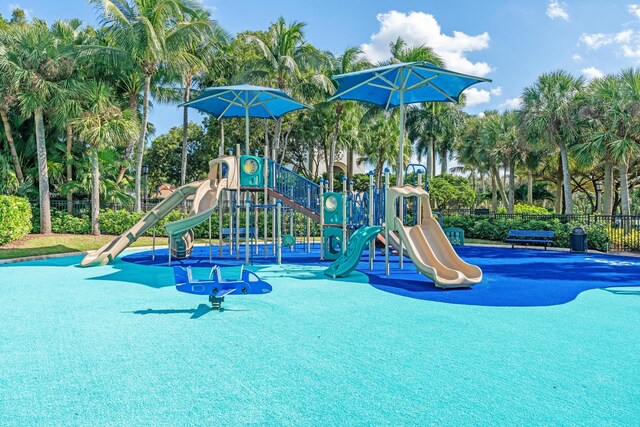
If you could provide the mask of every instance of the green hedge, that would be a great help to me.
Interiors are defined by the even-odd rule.
[[[606,252],[610,239],[607,227],[604,223],[592,224],[588,225],[580,222],[563,223],[556,219],[541,220],[539,219],[533,220],[511,219],[468,215],[470,216],[449,216],[444,218],[444,227],[461,227],[465,232],[465,237],[497,241],[504,241],[510,229],[531,230],[551,230],[555,232],[552,246],[561,247],[568,247],[571,230],[575,227],[583,227],[588,235],[588,242],[589,248]]]
[[[31,223],[32,215],[30,203],[27,199],[15,196],[10,196],[0,195],[0,245],[2,245],[25,236],[31,231]]]
[[[101,233],[109,235],[120,235],[130,228],[143,217],[145,213],[137,213],[124,210],[100,210],[100,225]],[[91,234],[91,223],[90,216],[84,215],[78,217],[63,211],[53,210],[52,215],[52,232],[63,234]],[[171,222],[184,218],[188,215],[178,210],[172,210],[156,225],[156,236],[166,236],[164,225]],[[301,214],[295,213],[294,225],[297,235],[304,235],[306,231],[306,221]],[[207,238],[209,231],[208,220],[193,228],[196,238]],[[212,234],[213,238],[218,238],[219,217],[215,212],[212,216]],[[38,212],[34,209],[33,232],[39,233],[39,221]],[[259,233],[261,237],[264,221],[262,209],[258,218]],[[288,215],[285,215],[283,231],[290,233]],[[223,228],[229,228],[229,214],[225,213],[223,217]],[[272,219],[270,214],[267,227],[268,233],[271,236],[272,224]],[[319,234],[319,226],[312,222],[312,233]],[[243,211],[240,216],[241,228],[245,225],[245,216]],[[153,229],[150,229],[145,235],[152,235]],[[250,227],[255,226],[252,217]]]

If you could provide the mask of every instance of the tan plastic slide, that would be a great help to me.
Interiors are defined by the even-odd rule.
[[[104,265],[113,261],[120,253],[168,214],[172,210],[181,204],[187,197],[195,195],[193,206],[188,218],[168,224],[167,229],[173,237],[187,231],[209,217],[217,205],[220,193],[224,188],[235,189],[238,183],[236,163],[236,158],[232,156],[225,156],[209,162],[210,168],[207,180],[190,183],[179,188],[149,212],[134,226],[99,249],[88,253],[81,262],[81,266],[89,266]],[[227,178],[219,179],[218,167],[224,162],[228,167]]]
[[[476,266],[464,262],[456,253],[436,219],[433,218],[429,203],[429,195],[425,190],[408,185],[390,188],[386,208],[386,223],[392,236],[392,231],[397,231],[400,239],[417,270],[433,281],[437,287],[446,288],[468,287],[479,283],[482,279],[482,271]],[[419,198],[422,208],[422,219],[419,225],[408,227],[404,226],[400,218],[395,215],[396,199],[415,196]]]

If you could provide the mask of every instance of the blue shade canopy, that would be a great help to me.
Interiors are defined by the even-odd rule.
[[[458,102],[463,91],[472,85],[481,82],[488,82],[492,80],[457,73],[434,65],[427,62],[412,62],[395,64],[366,70],[333,76],[333,78],[339,85],[337,91],[329,100],[356,100],[371,103],[389,109],[405,104],[425,102]]]
[[[397,185],[403,185],[404,135],[404,106],[408,104],[426,102],[458,102],[463,91],[472,85],[481,82],[488,82],[492,80],[458,73],[439,67],[427,62],[401,63],[333,76],[338,85],[337,92],[328,100],[353,100],[367,102],[388,109],[400,107],[400,140],[396,175]]]
[[[310,107],[294,99],[281,90],[277,89],[248,85],[237,85],[211,88],[206,88],[198,97],[180,106],[188,106],[213,115],[218,119],[243,117],[276,119],[289,112]]]

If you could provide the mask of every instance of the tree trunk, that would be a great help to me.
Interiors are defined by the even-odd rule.
[[[224,125],[224,121],[220,121],[220,135],[221,139],[220,146],[220,150],[223,155],[225,154],[225,142]]]
[[[73,137],[71,125],[67,124],[66,129],[66,182],[69,183],[73,181],[72,158],[72,149]],[[67,194],[67,210],[69,214],[73,214],[73,194],[70,189]]]
[[[604,164],[604,181],[603,185],[602,206],[602,215],[612,215],[613,205],[613,163],[610,157],[606,156]]]
[[[527,170],[527,202],[529,205],[533,205],[533,174],[531,170]]]
[[[0,114],[5,130],[5,134],[8,144],[15,172],[19,183],[22,184],[24,183],[24,177],[13,139],[11,126],[6,113],[3,109],[0,108]]]
[[[329,156],[329,171],[328,169],[329,190],[333,192],[334,186],[334,178],[335,156],[336,146],[339,133],[340,126],[340,122],[342,111],[342,104],[338,102],[335,109],[336,113],[336,118],[334,126],[334,131],[332,136],[330,149]]]
[[[181,170],[181,186],[185,186],[186,182],[187,159],[188,153],[188,107],[186,105],[183,109],[183,136],[182,147]],[[190,99],[190,88],[192,80],[191,75],[188,75],[185,80],[185,85],[184,102],[188,102]]]
[[[136,144],[137,140],[135,139],[125,148],[125,162],[129,161],[132,157],[135,151]],[[129,108],[137,114],[138,104],[138,93],[129,93]],[[121,166],[121,168],[118,176],[116,182],[119,183],[123,180],[127,169],[127,165]]]
[[[495,176],[493,172],[490,173],[491,178],[492,198],[492,208],[494,213],[497,212],[498,207],[497,188],[496,182],[497,178]]]
[[[508,213],[512,214],[514,213],[515,195],[515,159],[511,158],[509,161],[509,181],[508,204]]]
[[[429,178],[433,178],[435,176],[434,169],[434,147],[435,139],[434,135],[430,135],[428,143],[427,158],[427,164],[428,174]]]
[[[508,198],[502,181],[500,177],[499,171],[495,166],[491,166],[496,183],[498,187],[503,204],[506,207],[508,207]]]
[[[351,148],[347,147],[347,176],[348,182],[352,182],[353,181],[354,171],[354,150]]]
[[[572,196],[572,192],[568,159],[567,147],[563,140],[559,142],[560,148],[560,152],[562,165],[563,183],[565,210],[566,214],[573,214]]]
[[[51,234],[50,192],[49,187],[49,183],[46,146],[44,121],[43,116],[43,112],[41,107],[37,107],[34,112],[37,153],[39,177],[39,192],[40,214],[40,224],[41,234]]]
[[[446,147],[443,147],[440,154],[441,158],[441,170],[440,175],[444,175],[448,173],[448,166],[447,151]]]
[[[92,183],[91,202],[91,227],[93,235],[100,235],[99,217],[100,209],[100,177],[98,155],[97,149],[92,146],[90,155]]]
[[[136,166],[135,191],[135,208],[136,212],[142,212],[142,197],[141,190],[142,166],[144,155],[147,128],[149,99],[151,75],[145,75],[144,97],[143,106],[143,113],[141,127],[140,138],[138,144],[138,148]]]
[[[273,140],[272,148],[275,154],[275,156],[274,160],[276,160],[276,162],[278,157],[280,146],[280,138],[281,134],[282,118],[277,118],[276,122]]]
[[[628,183],[628,170],[629,168],[628,159],[624,159],[619,163],[618,167],[620,178],[620,188],[621,210],[621,215],[631,215],[630,208],[629,190]]]
[[[557,215],[562,213],[562,193],[563,180],[562,171],[562,163],[561,156],[558,156],[558,167],[556,177],[555,190],[556,192],[554,202],[554,211]]]

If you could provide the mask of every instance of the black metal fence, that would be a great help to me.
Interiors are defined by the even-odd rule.
[[[76,216],[90,213],[91,202],[87,199],[81,199],[71,201],[71,213]],[[132,203],[123,204],[114,202],[115,203],[101,204],[101,209],[121,210],[122,209],[132,212],[135,210],[135,205]],[[52,210],[63,211],[68,211],[68,201],[65,199],[50,199],[50,206]],[[145,212],[154,208],[159,202],[142,202],[142,210]],[[191,208],[192,204],[192,200],[187,200],[186,203],[187,210]],[[35,207],[39,206],[39,201],[37,200],[30,202]]]
[[[609,250],[618,251],[640,252],[640,215],[601,215],[579,214],[517,214],[497,213],[486,210],[456,209],[443,212],[444,216],[467,216],[471,215],[481,217],[488,217],[498,219],[509,219],[525,221],[535,221],[533,220],[545,221],[556,220],[563,224],[572,223],[577,223],[583,226],[598,224],[605,226],[609,239]]]

